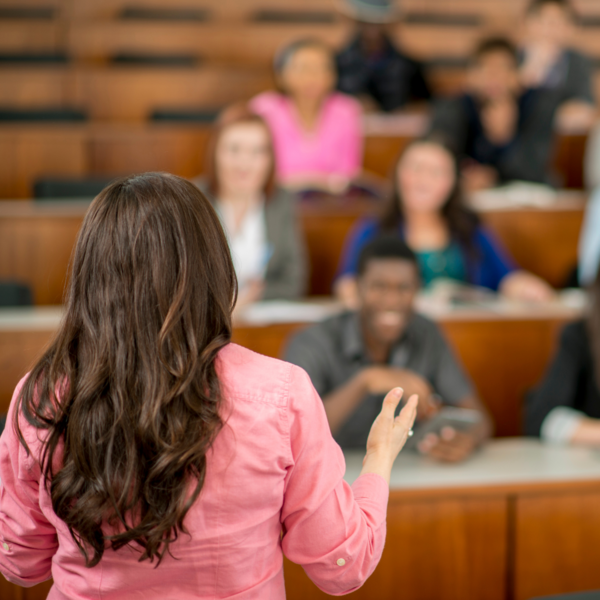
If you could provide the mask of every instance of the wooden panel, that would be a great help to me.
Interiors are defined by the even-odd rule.
[[[203,170],[204,153],[210,131],[207,127],[190,125],[177,127],[157,125],[153,127],[111,127],[94,128],[90,135],[90,170],[95,175],[127,174],[148,171],[166,171],[186,177],[194,177]]]
[[[18,218],[0,218],[0,278],[18,280],[28,284],[32,287],[35,303],[41,305],[52,305],[61,304],[70,258],[81,222],[82,217],[53,217],[47,215],[38,217]]]
[[[2,375],[0,379],[0,413],[7,412],[15,387],[20,380],[31,368],[43,352],[54,333],[50,331],[29,331],[25,330],[13,331],[3,330],[0,334],[0,371]],[[5,598],[1,593],[2,589],[0,585],[0,597]],[[0,574],[0,583],[4,580]]]
[[[493,230],[506,247],[519,266],[536,274],[555,286],[563,286],[569,274],[577,263],[577,246],[584,212],[580,209],[557,211],[547,211],[532,209],[519,211],[518,218],[512,211],[496,211],[482,214],[483,221]]]
[[[361,589],[347,596],[353,599],[376,600],[394,600],[401,598],[408,600],[503,600],[506,596],[506,540],[507,518],[505,498],[453,498],[436,501],[408,501],[396,500],[394,491],[388,510],[388,527],[386,544],[380,564]],[[298,565],[285,561],[286,595],[289,600],[313,600],[330,598],[315,587]]]
[[[345,241],[353,226],[360,217],[378,210],[377,204],[364,203],[347,207],[340,206],[335,210],[328,210],[318,206],[312,206],[308,204],[302,207],[301,214],[302,224],[307,245],[310,269],[309,291],[310,295],[330,295],[332,291],[332,286],[339,267],[339,261]]]
[[[159,68],[107,67],[83,69],[77,72],[75,103],[87,108],[92,118],[99,120],[126,121],[144,121],[155,108],[177,108],[196,109],[220,107],[226,104],[248,99],[271,86],[271,74],[265,69],[233,68],[207,66],[198,68]]]
[[[598,509],[600,501],[600,492],[580,493],[534,496],[517,498],[516,505],[515,560],[515,600],[525,600],[534,597],[600,588],[600,513]]]
[[[30,198],[33,194],[33,183],[40,176],[84,176],[87,170],[84,129],[79,126],[66,126],[7,126],[0,128],[0,198]]]
[[[522,409],[525,393],[539,382],[555,349],[560,329],[565,321],[549,320],[523,321],[519,320],[475,321],[470,322],[466,319],[459,321],[444,321],[439,322],[450,343],[455,349],[464,367],[474,383],[482,400],[489,410],[495,423],[495,436],[513,436],[522,434]]]
[[[39,20],[25,19],[1,19],[0,24],[0,53],[19,53],[56,52],[62,50],[61,24],[57,21],[43,19]]]
[[[47,66],[42,68],[31,66],[27,67],[0,67],[0,79],[3,83],[0,87],[0,107],[24,108],[60,106],[73,106],[72,73],[69,68],[64,66],[56,67]]]

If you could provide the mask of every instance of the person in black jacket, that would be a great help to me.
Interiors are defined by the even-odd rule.
[[[525,41],[521,48],[520,55],[521,65],[520,69],[521,81],[525,87],[547,89],[558,92],[561,104],[556,117],[560,126],[572,130],[576,128],[588,128],[595,119],[595,99],[593,89],[593,66],[589,58],[571,47],[576,16],[573,8],[568,0],[531,0],[525,17],[526,31]]]
[[[547,442],[558,444],[576,444],[600,447],[600,279],[600,275],[596,280],[591,290],[592,300],[588,318],[568,325],[564,329],[561,336],[558,350],[544,378],[537,388],[529,394],[525,409],[525,431],[527,435],[540,437]]]
[[[387,24],[398,18],[398,11],[393,0],[343,0],[338,3],[339,7],[355,20],[355,33],[349,44],[336,55],[339,91],[356,96],[363,101],[366,109],[370,105],[387,112],[401,108],[414,101],[430,100],[431,93],[425,78],[422,65],[396,47],[387,30]]]
[[[514,45],[504,38],[490,38],[481,42],[475,52],[468,70],[466,94],[456,97],[443,99],[435,103],[430,133],[439,135],[452,145],[462,158],[462,171],[465,188],[470,191],[485,188],[515,180],[543,183],[550,183],[549,163],[553,147],[553,128],[554,116],[560,100],[559,92],[545,89],[525,90],[520,83],[517,51]]]

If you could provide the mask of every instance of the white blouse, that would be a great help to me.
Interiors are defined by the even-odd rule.
[[[266,269],[271,253],[270,246],[267,239],[264,201],[247,211],[237,231],[232,232],[232,226],[234,222],[234,213],[228,205],[217,202],[216,208],[226,233],[240,290],[253,280],[264,280]]]

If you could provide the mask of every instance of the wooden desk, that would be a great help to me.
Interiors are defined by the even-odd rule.
[[[420,302],[420,311],[439,323],[473,381],[482,399],[490,411],[496,425],[496,436],[518,435],[521,431],[523,395],[539,381],[553,353],[559,331],[564,324],[579,317],[582,310],[558,303],[543,307],[497,302],[481,307],[445,307],[429,302]],[[6,410],[16,384],[40,355],[58,326],[62,309],[55,307],[31,309],[0,309],[0,412]],[[281,358],[288,337],[307,324],[299,322],[249,323],[241,319],[234,327],[233,341],[265,355]]]
[[[347,597],[356,599],[457,600],[526,600],[534,596],[600,588],[600,571],[596,568],[600,554],[600,516],[596,508],[600,498],[600,460],[597,452],[579,449],[561,449],[546,447],[534,440],[508,439],[492,442],[463,465],[443,466],[412,453],[402,453],[394,466],[388,512],[388,529],[386,546],[379,566],[363,587]],[[297,565],[286,562],[286,586],[288,600],[315,600],[327,597],[316,588]],[[362,453],[348,453],[346,480],[352,482],[360,472]]]
[[[379,565],[363,587],[347,597],[358,600],[528,600],[534,596],[600,588],[600,571],[596,568],[600,557],[600,460],[597,452],[582,449],[545,447],[535,440],[507,439],[493,441],[462,465],[442,466],[410,452],[401,453],[393,469],[388,509],[386,545]],[[286,595],[289,600],[321,600],[329,597],[318,590],[299,566],[285,560]],[[24,591],[0,579],[0,590],[3,600],[41,600],[47,596],[50,581]],[[360,473],[362,453],[346,453],[346,479],[350,484]]]
[[[61,302],[70,254],[87,205],[83,203],[1,201],[0,209],[0,277],[15,277],[32,285],[36,304],[57,304]],[[561,285],[577,260],[577,246],[585,201],[584,194],[573,196],[569,194],[552,206],[541,209],[523,208],[486,210],[481,213],[482,219],[498,236],[519,264],[546,279],[553,285]],[[367,215],[375,215],[380,209],[379,203],[355,201],[319,202],[303,202],[299,209],[308,249],[310,269],[309,294],[314,295],[330,295],[346,237],[357,220]],[[92,153],[92,160],[100,174],[106,175],[118,169],[122,158],[127,154],[134,155],[135,142],[130,127],[125,127],[119,138],[114,130],[105,136],[98,130]],[[165,150],[172,141],[172,130],[157,127],[145,135],[146,152],[153,154],[151,169],[165,169]],[[204,143],[202,129],[191,128],[185,133],[189,150]],[[197,172],[195,159],[187,162],[180,159],[181,175],[189,176]]]

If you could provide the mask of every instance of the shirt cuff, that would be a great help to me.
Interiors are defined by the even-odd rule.
[[[386,522],[387,508],[389,494],[389,486],[386,480],[380,475],[373,473],[365,473],[359,477],[351,486],[355,500],[363,511],[368,514],[373,524],[377,527]]]
[[[542,440],[551,444],[560,445],[565,445],[569,444],[575,431],[586,416],[583,412],[568,407],[560,406],[550,411],[543,421],[540,432]]]

